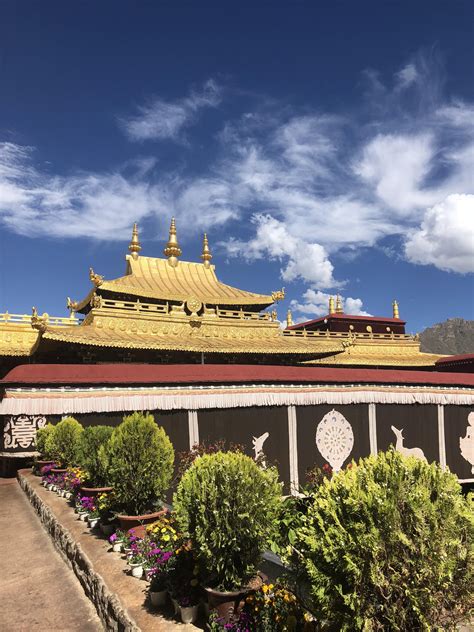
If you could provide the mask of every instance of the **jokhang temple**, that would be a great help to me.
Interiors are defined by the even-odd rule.
[[[403,453],[418,447],[429,461],[436,461],[455,472],[461,482],[474,483],[474,380],[472,356],[446,357],[421,352],[418,337],[407,335],[394,300],[392,318],[345,315],[339,298],[329,300],[327,316],[294,325],[290,311],[283,330],[273,305],[284,297],[284,290],[261,295],[226,285],[218,280],[206,235],[200,263],[182,261],[174,219],[162,259],[142,256],[137,227],[133,231],[124,276],[109,281],[90,269],[91,291],[81,300],[67,300],[70,318],[52,318],[33,309],[32,315],[0,314],[0,455],[4,469],[34,454],[36,428],[71,414],[85,425],[97,423],[115,425],[131,410],[150,410],[171,438],[176,451],[185,450],[201,440],[226,439],[246,446],[250,455],[263,453],[277,463],[288,490],[297,490],[309,466],[328,463],[336,470],[351,460],[394,446]]]

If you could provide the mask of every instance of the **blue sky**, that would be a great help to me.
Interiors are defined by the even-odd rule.
[[[396,297],[411,332],[453,316],[473,318],[474,223],[474,163],[473,10],[471,2],[294,2],[21,2],[5,0],[0,4],[0,311],[30,312],[32,305],[53,315],[66,315],[65,298],[81,299],[89,291],[88,267],[111,279],[122,275],[133,220],[139,223],[144,255],[161,256],[171,215],[176,216],[184,260],[198,260],[203,230],[208,232],[218,275],[225,282],[263,294],[285,286],[287,299],[277,308],[282,319],[291,303],[296,321],[325,314],[328,294],[341,293],[348,312],[391,315],[391,300]]]

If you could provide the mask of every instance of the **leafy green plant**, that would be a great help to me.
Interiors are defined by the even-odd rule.
[[[71,467],[77,465],[79,460],[79,448],[81,435],[84,429],[80,423],[72,417],[68,417],[63,419],[55,426],[46,439],[46,449],[49,455],[63,467]]]
[[[48,459],[52,458],[50,453],[49,455],[47,446],[48,438],[54,430],[54,426],[48,422],[45,427],[37,429],[36,440],[36,448],[38,451],[44,458]]]
[[[437,466],[418,459],[405,457],[392,450],[362,460],[357,465],[336,474],[313,492],[307,512],[295,533],[290,560],[298,574],[305,579],[309,588],[309,609],[321,620],[330,620],[338,630],[393,630],[448,629],[467,616],[473,606],[474,564],[474,511],[463,497],[455,476]]]
[[[205,582],[222,590],[231,590],[242,587],[255,572],[263,550],[274,536],[277,526],[277,515],[280,502],[281,489],[276,469],[270,468],[264,470],[258,467],[252,459],[241,453],[227,452],[198,457],[183,476],[174,497],[174,505],[178,524],[182,532],[191,539],[194,552]]]
[[[131,515],[138,515],[152,511],[160,505],[165,492],[169,487],[173,472],[174,450],[170,440],[164,430],[156,424],[153,415],[136,412],[125,417],[122,423],[114,429],[101,457],[105,458],[107,465],[107,480],[114,490],[118,510]]]
[[[81,436],[79,451],[79,456],[80,464],[87,473],[87,479],[88,483],[95,487],[101,487],[107,484],[107,479],[106,462],[101,453],[101,447],[107,443],[111,436],[113,428],[109,426],[98,425],[85,428]]]

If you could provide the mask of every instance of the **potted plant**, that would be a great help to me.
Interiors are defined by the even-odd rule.
[[[66,472],[67,468],[77,465],[79,457],[79,452],[80,438],[83,431],[83,427],[78,421],[71,417],[68,417],[61,420],[53,429],[47,437],[46,448],[54,459],[61,467],[52,471],[55,473],[62,473]]]
[[[198,615],[199,601],[199,593],[196,589],[188,594],[181,596],[177,599],[180,610],[180,614],[182,623],[195,623],[197,619]]]
[[[86,474],[87,485],[83,485],[81,490],[85,495],[95,497],[101,494],[112,491],[112,487],[108,486],[107,475],[106,460],[103,453],[103,448],[109,440],[114,428],[110,426],[99,425],[85,428],[81,435],[79,447],[79,460],[81,467],[85,470]]]
[[[115,428],[103,452],[106,463],[108,479],[114,490],[116,509],[120,512],[118,516],[122,529],[127,529],[152,522],[162,513],[162,499],[171,482],[174,460],[174,449],[163,428],[157,426],[152,414],[134,413],[126,417],[123,422]]]
[[[135,542],[130,545],[131,551],[128,556],[128,564],[130,567],[132,576],[137,578],[141,578],[143,574],[144,570],[144,563],[145,561],[143,553],[138,542]]]
[[[43,466],[54,465],[54,461],[47,447],[48,443],[48,438],[54,430],[54,426],[48,422],[45,427],[37,429],[36,440],[36,449],[40,454],[40,458],[34,461],[33,472],[37,475],[41,475]]]
[[[183,476],[174,497],[174,506],[178,523],[183,534],[190,538],[194,555],[204,582],[211,609],[217,609],[222,617],[229,618],[247,592],[262,583],[256,575],[262,552],[275,536],[281,495],[281,485],[278,481],[278,474],[275,468],[262,469],[249,457],[241,453],[228,452],[202,456],[197,459]]]
[[[112,546],[112,552],[121,552],[126,538],[124,533],[120,530],[118,530],[109,537],[109,542]]]

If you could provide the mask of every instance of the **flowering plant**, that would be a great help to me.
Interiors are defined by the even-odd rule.
[[[143,564],[146,562],[146,558],[141,548],[139,539],[131,543],[130,546],[131,551],[128,554],[128,560],[129,564]]]
[[[126,533],[120,530],[117,530],[116,532],[111,535],[110,534],[109,540],[110,544],[114,544],[119,542],[123,542],[122,543],[126,541]]]
[[[82,511],[88,513],[90,518],[98,518],[99,514],[96,507],[94,498],[86,496],[80,496],[77,501],[76,505],[80,513]]]
[[[173,552],[169,551],[164,551],[157,547],[149,549],[147,560],[147,565],[149,569],[150,587],[150,591],[155,592],[163,590],[167,587],[170,569],[173,565]]]
[[[305,623],[305,614],[295,596],[282,585],[264,584],[259,590],[251,594],[246,598],[243,612],[251,623],[251,629],[255,632],[273,632],[276,628],[282,632],[291,632],[302,629]]]
[[[200,573],[199,568],[194,555],[190,540],[182,542],[180,547],[176,550],[172,562],[168,571],[168,586],[170,593],[179,603],[182,598],[190,598],[193,602],[199,600]]]
[[[234,615],[230,621],[226,621],[224,618],[220,618],[217,613],[211,613],[208,623],[208,630],[211,632],[222,632],[223,629],[227,632],[252,632],[253,628],[251,627],[252,621],[248,614],[244,612],[240,612],[238,615]]]
[[[162,514],[158,520],[146,527],[147,534],[162,550],[174,550],[180,537],[176,527],[176,522],[175,515],[172,513]]]
[[[73,493],[77,493],[80,487],[85,480],[85,472],[77,467],[71,467],[66,469],[67,471],[64,476],[64,488],[68,491]]]

